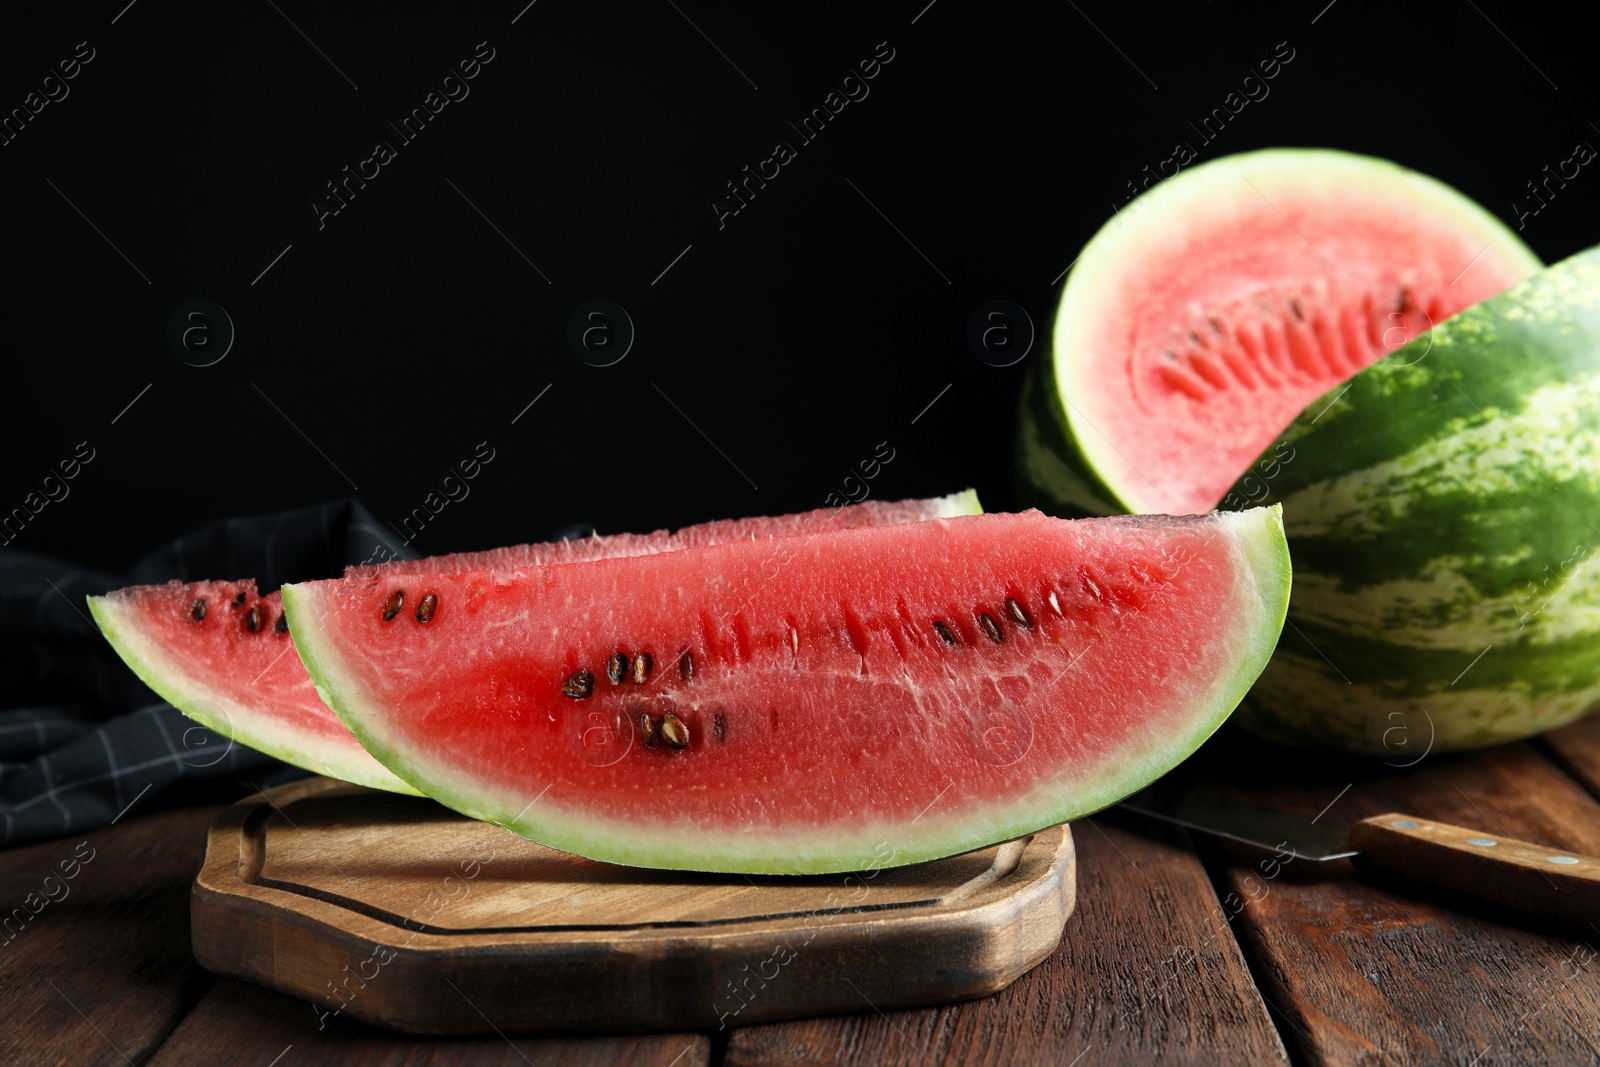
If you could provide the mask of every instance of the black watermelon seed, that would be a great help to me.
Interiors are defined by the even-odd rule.
[[[287,633],[289,628],[286,614],[280,613],[274,626],[275,631],[280,634]]]
[[[1014,598],[1007,598],[1005,604],[1007,612],[1014,621],[1024,628],[1031,628],[1032,623],[1031,618],[1024,607]]]
[[[633,680],[637,683],[644,683],[650,674],[653,667],[653,657],[648,653],[638,653],[632,661],[632,672]]]
[[[672,712],[665,712],[662,717],[660,725],[660,736],[664,743],[673,748],[681,750],[687,747],[691,741],[687,725]]]
[[[654,747],[657,739],[657,723],[648,712],[640,713],[639,722],[639,730],[643,745],[647,747]]]
[[[396,590],[386,601],[382,616],[384,622],[388,622],[393,620],[401,610],[404,599],[404,590]]]
[[[992,641],[998,643],[1003,640],[1003,636],[995,620],[987,613],[979,613],[978,620],[980,628]]]
[[[681,677],[686,680],[692,678],[694,674],[694,662],[690,651],[685,651],[682,655],[679,662],[679,669]]]
[[[419,602],[415,614],[416,620],[420,623],[427,623],[433,618],[438,604],[438,597],[431,593],[423,596]]]
[[[933,623],[933,628],[939,637],[947,644],[952,646],[957,644],[957,638],[950,628],[941,620],[935,620]]]
[[[261,612],[258,606],[252,605],[246,613],[245,618],[245,625],[248,631],[252,633],[258,632],[261,628],[262,624]]]
[[[619,685],[625,680],[628,670],[628,658],[626,654],[621,652],[615,652],[609,658],[607,664],[607,677],[612,685]]]
[[[243,605],[247,598],[247,594],[240,591],[232,601],[232,607],[239,607]]]
[[[568,676],[563,683],[562,688],[563,695],[575,699],[585,699],[593,693],[594,679],[592,674],[585,669],[580,668]]]
[[[713,715],[713,727],[718,743],[725,742],[726,730],[726,716],[720,712]]]
[[[192,621],[197,622],[203,621],[206,616],[207,604],[205,598],[196,598],[191,603],[189,611],[189,616]]]

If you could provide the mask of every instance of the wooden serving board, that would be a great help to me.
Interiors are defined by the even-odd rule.
[[[1004,988],[1055,950],[1075,902],[1075,851],[1067,826],[945,860],[847,875],[780,877],[653,871],[587,860],[526,841],[497,826],[465,818],[426,799],[393,795],[313,777],[260,794],[224,809],[212,826],[192,897],[192,941],[198,961],[217,974],[248,979],[321,1005],[318,1009],[405,1031],[430,1034],[715,1028],[815,1015],[932,1005],[981,996]]]

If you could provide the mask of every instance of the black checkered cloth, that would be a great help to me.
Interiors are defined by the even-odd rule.
[[[131,810],[201,795],[208,799],[241,795],[306,773],[231,741],[188,719],[145,687],[118,657],[90,620],[84,597],[128,585],[180,580],[255,578],[263,591],[290,582],[337,576],[349,564],[416,555],[355,501],[346,500],[314,508],[222,522],[184,536],[142,559],[127,575],[106,574],[7,549],[0,551],[0,827],[0,846],[74,833],[116,822]]]

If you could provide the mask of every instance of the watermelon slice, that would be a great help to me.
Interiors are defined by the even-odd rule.
[[[89,608],[103,633],[141,680],[185,714],[233,740],[308,770],[379,789],[411,793],[416,791],[366,753],[319,697],[292,647],[278,592],[260,595],[253,580],[140,585],[89,599]],[[717,521],[677,530],[532,544],[349,569],[349,574],[439,574],[482,569],[510,571],[553,564],[654,553],[735,540],[764,540],[788,535],[979,513],[977,495],[970,490],[939,498],[890,502],[874,501],[783,516]]]
[[[1478,205],[1434,179],[1381,160],[1334,151],[1277,149],[1229,156],[1194,168],[1144,194],[1088,243],[1072,270],[1055,319],[1053,357],[1023,408],[1020,466],[1029,497],[1101,514],[1120,511],[1184,514],[1211,510],[1300,411],[1340,383],[1450,316],[1499,292],[1540,269],[1540,261],[1511,231]]]
[[[977,848],[1096,811],[1141,787],[1184,759],[1225,719],[1265,665],[1283,622],[1291,575],[1279,511],[1257,509],[1204,516],[1055,520],[1034,512],[917,522],[505,573],[375,574],[284,587],[283,600],[299,652],[323,696],[372,754],[412,785],[450,807],[560,849],[601,860],[660,868],[814,874],[911,863]]]

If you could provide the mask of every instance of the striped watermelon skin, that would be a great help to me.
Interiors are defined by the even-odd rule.
[[[1525,737],[1578,718],[1600,698],[1600,437],[1600,247],[1581,253],[1454,317],[1353,377],[1309,407],[1278,437],[1220,505],[1234,509],[1281,501],[1296,573],[1288,618],[1275,655],[1234,721],[1275,741],[1410,757],[1432,749],[1476,747]]]

